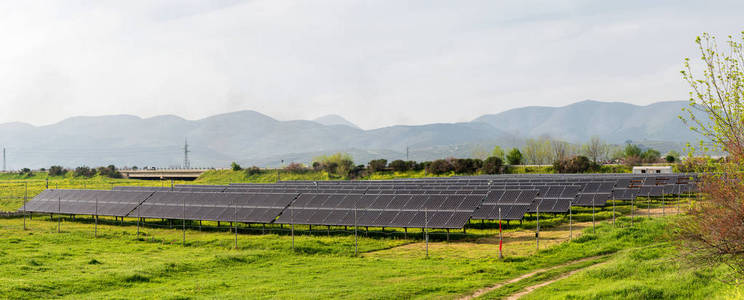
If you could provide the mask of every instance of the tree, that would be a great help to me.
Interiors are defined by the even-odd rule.
[[[515,148],[513,148],[509,153],[506,158],[509,165],[518,165],[522,164],[523,160],[523,156],[519,149]]]
[[[644,163],[655,163],[659,161],[661,156],[661,153],[655,149],[649,148],[641,154],[641,157]]]
[[[238,171],[242,170],[242,168],[238,163],[234,162],[232,162],[231,165],[231,169],[234,171]]]
[[[526,142],[522,152],[527,163],[541,165],[546,164],[553,161],[554,154],[550,138],[544,136],[537,139],[528,139]]]
[[[262,171],[259,167],[255,166],[252,166],[247,168],[243,171],[247,174],[246,175],[252,176],[250,175],[257,175],[262,173]]]
[[[666,154],[665,159],[668,163],[674,163],[678,161],[679,161],[680,154],[676,151],[672,150]]]
[[[354,163],[352,157],[348,154],[339,152],[326,157],[325,155],[314,158],[313,166],[315,167],[315,163],[318,163],[318,168],[324,170],[330,174],[334,174],[342,176],[348,176],[354,167]]]
[[[607,144],[602,141],[598,136],[592,136],[587,144],[582,146],[582,153],[589,158],[595,163],[600,160],[606,157],[608,152],[609,152],[609,148]]]
[[[110,165],[106,167],[101,167],[97,168],[97,171],[100,176],[103,176],[111,178],[121,178],[122,176],[119,171],[118,171],[114,165]],[[89,176],[93,176],[95,175],[95,171],[93,171],[92,175]]]
[[[48,175],[51,176],[63,176],[69,171],[60,166],[56,165],[49,167]]]
[[[438,159],[440,160],[435,160],[430,163],[427,167],[426,169],[427,173],[433,174],[436,175],[440,175],[452,172],[454,172],[454,167],[450,162],[450,161],[442,159]]]
[[[567,158],[570,154],[570,144],[566,142],[557,140],[552,140],[551,143],[552,148],[553,152],[553,157],[557,160],[562,160]]]
[[[501,168],[503,164],[503,160],[499,157],[495,156],[490,156],[492,157],[488,157],[483,163],[483,167],[482,165],[481,171],[486,174],[496,174],[500,173]]]
[[[479,159],[472,159],[469,158],[465,159],[450,159],[450,162],[453,166],[455,173],[462,174],[471,174],[477,172],[482,166],[483,161]]]
[[[592,170],[598,170],[598,165],[592,162],[585,156],[575,156],[569,159],[560,160],[554,161],[553,168],[559,173],[583,173]]]
[[[505,153],[503,149],[499,146],[495,146],[491,153],[491,157],[496,157],[502,160],[503,161],[505,157]]]
[[[395,160],[391,162],[390,162],[389,166],[393,172],[405,172],[412,168],[410,168],[410,164],[405,161],[401,160]]]
[[[708,148],[727,153],[727,159],[715,165],[715,169],[711,169],[714,164],[706,163],[694,169],[708,172],[701,173],[698,188],[705,196],[701,202],[696,202],[691,208],[688,218],[681,218],[677,228],[679,236],[677,240],[681,241],[680,248],[695,265],[714,268],[723,263],[729,266],[729,280],[734,281],[744,278],[744,205],[744,153],[744,40],[744,31],[739,38],[729,36],[726,50],[719,50],[716,37],[706,33],[695,40],[701,55],[700,61],[703,68],[702,74],[694,72],[689,58],[685,59],[685,68],[681,73],[690,86],[689,106],[680,118],[695,132],[699,133],[711,143],[704,145],[702,141],[699,149],[691,148],[689,162],[695,161],[692,156],[695,151],[704,151]]]
[[[22,168],[19,172],[20,175],[24,175],[28,177],[33,176],[33,173],[31,169],[29,168]]]
[[[625,158],[636,157],[641,157],[642,153],[642,151],[640,147],[636,145],[632,144],[627,144],[624,150],[624,156]]]
[[[375,160],[371,160],[368,164],[368,170],[371,172],[375,172],[384,171],[387,167],[387,160],[385,159],[379,159]]]
[[[299,174],[308,172],[310,170],[302,164],[301,163],[291,162],[284,169],[285,172]]]
[[[90,177],[95,176],[96,172],[97,171],[86,166],[81,166],[76,168],[75,169],[73,175],[76,177]]]

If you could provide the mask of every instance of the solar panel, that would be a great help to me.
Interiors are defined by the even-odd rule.
[[[104,216],[125,216],[142,202],[146,200],[153,192],[145,191],[119,191],[97,190],[58,190],[46,190],[41,193],[26,203],[21,209],[29,212],[92,215],[96,214]]]
[[[280,194],[218,193],[192,192],[155,192],[134,211],[129,214],[130,217],[135,217],[200,220],[249,222],[247,223],[271,223],[286,206],[298,195],[288,193]]]

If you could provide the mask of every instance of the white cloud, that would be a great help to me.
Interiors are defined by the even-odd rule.
[[[75,5],[70,2],[3,2],[0,6],[0,102],[0,122],[19,121],[46,125],[74,115],[129,114],[144,116],[174,114],[193,119],[235,110],[252,109],[280,119],[308,119],[331,113],[339,114],[367,129],[394,124],[467,121],[485,113],[492,113],[527,105],[563,105],[585,99],[618,100],[640,104],[686,98],[687,90],[678,73],[683,57],[696,57],[692,39],[705,30],[727,36],[742,30],[738,13],[743,7],[735,2],[699,3],[660,2],[524,1],[441,2],[435,1],[256,1],[117,1]]]

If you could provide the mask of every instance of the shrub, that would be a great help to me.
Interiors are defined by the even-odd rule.
[[[96,172],[97,171],[86,166],[81,166],[74,169],[73,175],[76,177],[90,177],[95,176]]]
[[[387,160],[385,159],[378,159],[374,160],[371,160],[368,164],[368,170],[371,172],[375,172],[384,171],[387,167]]]
[[[689,157],[675,165],[675,172],[684,173],[690,173],[703,172],[708,164],[708,162],[705,158],[697,157]]]
[[[348,172],[348,177],[351,179],[356,179],[365,176],[368,171],[366,167],[363,165],[358,165],[354,167]]]
[[[438,175],[449,173],[454,171],[454,167],[450,161],[442,159],[438,159],[440,160],[435,160],[429,163],[426,169],[427,173]]]
[[[19,172],[20,175],[32,176],[33,174],[32,170],[29,168],[22,168]]]
[[[390,162],[389,166],[392,171],[397,172],[405,172],[412,168],[410,168],[410,164],[405,161],[401,160],[395,160],[391,162]]]
[[[625,148],[623,153],[625,158],[632,157],[641,157],[642,153],[642,151],[639,146],[632,144],[627,144]]]
[[[56,166],[51,166],[49,169],[48,175],[51,176],[63,176],[69,171],[58,165],[54,165]]]
[[[286,172],[291,173],[295,173],[299,174],[301,173],[305,173],[309,171],[309,169],[302,164],[300,163],[290,162],[284,169]]]
[[[451,159],[450,162],[452,165],[455,173],[463,174],[468,173],[474,173],[482,167],[483,162],[479,159],[472,159],[469,158],[465,159]]]
[[[598,165],[585,156],[575,156],[569,159],[555,161],[552,168],[559,173],[583,173],[591,170],[595,171],[599,169]]]
[[[642,153],[641,156],[643,162],[650,163],[654,163],[659,161],[661,156],[660,152],[654,149],[648,149]]]
[[[481,171],[486,174],[496,174],[500,173],[501,168],[503,164],[503,163],[502,159],[496,156],[490,156],[492,157],[488,157],[483,163],[483,167],[482,165]]]
[[[345,153],[338,153],[328,156],[319,156],[314,159],[314,168],[316,163],[318,163],[317,169],[324,170],[330,174],[336,174],[342,176],[348,176],[354,168],[354,163],[350,155]]]
[[[507,162],[511,165],[518,165],[522,164],[523,160],[523,156],[519,149],[515,148],[513,148],[507,155]]]
[[[231,169],[234,171],[238,171],[242,170],[242,168],[238,163],[234,162],[232,162],[231,165]]]
[[[123,176],[118,171],[114,165],[110,165],[106,167],[98,167],[97,171],[99,175],[111,178],[120,178]],[[89,176],[85,176],[88,177],[95,175],[94,171],[93,174]]]
[[[255,166],[251,166],[251,167],[245,169],[244,172],[248,175],[257,175],[262,173],[262,171],[259,167]]]

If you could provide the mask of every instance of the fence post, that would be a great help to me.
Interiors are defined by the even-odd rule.
[[[501,208],[500,206],[499,209],[499,251],[499,259],[503,259],[502,248],[503,242],[502,244],[503,239],[502,230]]]
[[[233,200],[234,212],[233,223],[232,221],[234,228],[234,248],[237,249],[238,247],[238,241],[237,222],[237,204],[234,198]]]
[[[61,223],[61,192],[58,196],[58,228],[57,233],[60,233]]]
[[[681,185],[677,184],[678,191],[675,196],[676,201],[676,205],[677,213],[678,215],[680,211],[681,191]]]
[[[651,191],[647,192],[647,203],[648,211],[648,215],[647,215],[650,220],[651,216],[651,213],[650,192]]]
[[[613,227],[615,227],[615,205],[616,207],[615,201],[615,197],[614,192],[610,192],[612,193],[613,209],[613,212],[612,217],[613,217],[612,221],[613,223]]]
[[[426,249],[426,258],[430,257],[429,256],[429,247],[428,242],[429,244],[428,225],[428,209],[425,208],[425,220],[424,229],[425,233]]]
[[[291,235],[292,243],[291,243],[293,252],[295,249],[295,245],[294,230],[293,211],[293,207],[291,202],[290,205],[290,219],[291,231]],[[356,219],[355,220],[356,222]]]
[[[635,201],[636,195],[632,195],[631,206],[631,226],[635,225],[634,224],[634,219]]]
[[[25,192],[24,190],[23,207],[23,220],[24,231],[27,230],[26,223],[26,213],[27,215],[25,204],[26,206],[28,192],[27,191],[27,186],[28,186],[27,182],[24,182],[24,186]]]
[[[595,219],[595,201],[593,196],[592,201],[592,218],[593,234],[596,234]]]
[[[99,198],[95,197],[95,217],[94,234],[94,238],[97,238],[97,234],[98,216],[98,199]],[[139,234],[139,231],[138,232]]]
[[[185,198],[186,197],[182,198],[182,246],[185,246],[186,226],[185,225]]]
[[[539,251],[539,233],[540,229],[539,224],[539,203],[536,209],[537,220],[536,233],[536,253],[540,252]]]
[[[140,211],[142,203],[141,204],[137,206],[137,236],[138,240],[140,236],[140,226],[141,216]]]
[[[570,205],[569,208],[569,241],[573,240],[572,239],[572,205]]]
[[[359,255],[358,254],[358,235],[357,216],[357,210],[356,206],[357,206],[356,200],[355,199],[354,212],[354,231],[355,251],[355,256]]]

